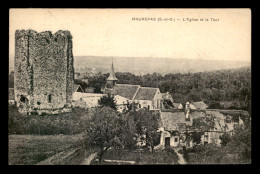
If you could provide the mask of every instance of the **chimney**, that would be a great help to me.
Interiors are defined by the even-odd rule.
[[[186,121],[190,121],[190,103],[188,102],[186,102],[185,109],[185,117]]]

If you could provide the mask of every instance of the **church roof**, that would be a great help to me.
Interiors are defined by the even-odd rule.
[[[141,100],[153,100],[156,94],[159,89],[159,88],[144,87],[140,87],[134,99]]]
[[[115,75],[113,64],[113,63],[112,61],[111,71],[109,76],[107,80],[112,81],[117,81],[118,80]]]
[[[140,87],[140,85],[123,84],[122,84],[116,84],[113,89],[111,93],[111,94],[118,95],[131,100],[134,98],[136,93]]]

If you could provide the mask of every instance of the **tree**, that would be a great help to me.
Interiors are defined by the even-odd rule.
[[[137,111],[130,112],[130,114],[132,114],[136,123],[136,129],[139,135],[139,136],[146,135],[146,145],[150,145],[153,153],[154,149],[154,145],[155,146],[154,142],[156,139],[157,135],[157,131],[159,127],[159,113],[145,109],[141,109]]]
[[[122,146],[122,142],[120,142],[120,138],[119,137],[122,129],[121,128],[119,117],[115,111],[109,107],[102,107],[101,109],[99,108],[94,112],[93,116],[92,116],[87,124],[86,129],[86,147],[89,148],[98,147],[100,150],[98,154],[99,163],[100,165],[104,154],[107,152],[110,147],[121,146]]]
[[[193,128],[197,129],[202,132],[203,132],[213,129],[215,126],[214,116],[208,116],[204,118],[197,118],[193,119],[193,123],[192,124]]]
[[[221,137],[220,135],[221,144],[222,146],[226,146],[231,140],[231,136],[228,134],[227,133],[223,134]]]
[[[238,153],[240,157],[239,162],[246,163],[244,162],[249,163],[247,162],[251,161],[251,125],[249,121],[249,125],[243,125],[235,127],[234,131],[234,135],[231,137],[231,141],[226,145],[229,150],[230,148],[230,151]]]
[[[83,89],[87,88],[88,85],[89,84],[79,79],[74,79],[74,83],[80,85]]]
[[[133,117],[129,114],[124,114],[120,115],[120,134],[119,138],[122,143],[123,143],[124,147],[130,150],[130,149],[134,149],[136,146],[138,136],[137,135],[136,125]]]
[[[192,132],[191,135],[191,139],[192,139],[194,143],[199,144],[200,144],[201,140],[201,136],[204,134],[201,132]]]
[[[103,106],[107,106],[115,110],[118,109],[116,107],[116,103],[114,97],[110,95],[105,96],[101,97],[98,101],[99,105]]]

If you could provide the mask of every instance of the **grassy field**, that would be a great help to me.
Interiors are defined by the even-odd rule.
[[[8,126],[8,130],[9,134],[32,135],[57,135],[61,134],[68,135],[78,134],[84,131],[86,122],[90,117],[92,113],[92,110],[88,110],[77,108],[73,108],[73,111],[70,113],[65,113],[57,115],[47,115],[43,116],[35,115],[23,115],[19,113],[17,108],[13,105],[9,105]]]
[[[178,164],[178,157],[174,150],[168,149],[169,150],[165,150],[156,152],[153,153],[149,151],[145,152],[140,152],[121,150],[113,150],[109,151],[104,155],[103,159],[108,160],[114,160],[131,161],[135,161],[135,165],[139,165],[143,164],[147,165],[162,164]],[[127,163],[107,162],[103,161],[102,164],[103,165],[117,165],[124,164],[124,165]],[[94,161],[90,164],[92,165],[96,165],[99,163],[96,161]]]
[[[8,156],[10,165],[24,165],[22,164],[29,165],[35,164],[37,163],[52,156],[69,148],[72,148],[76,146],[80,143],[82,135],[50,135],[46,136],[36,135],[9,135],[9,154]]]

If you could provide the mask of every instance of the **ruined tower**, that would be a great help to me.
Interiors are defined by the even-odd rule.
[[[50,114],[70,111],[72,97],[74,78],[73,58],[72,49],[72,37],[69,31],[57,31],[54,35],[49,31],[38,33],[32,30],[17,30],[15,34],[15,62],[14,83],[15,99],[17,106],[21,112],[30,113],[36,112],[40,114],[44,112]]]

